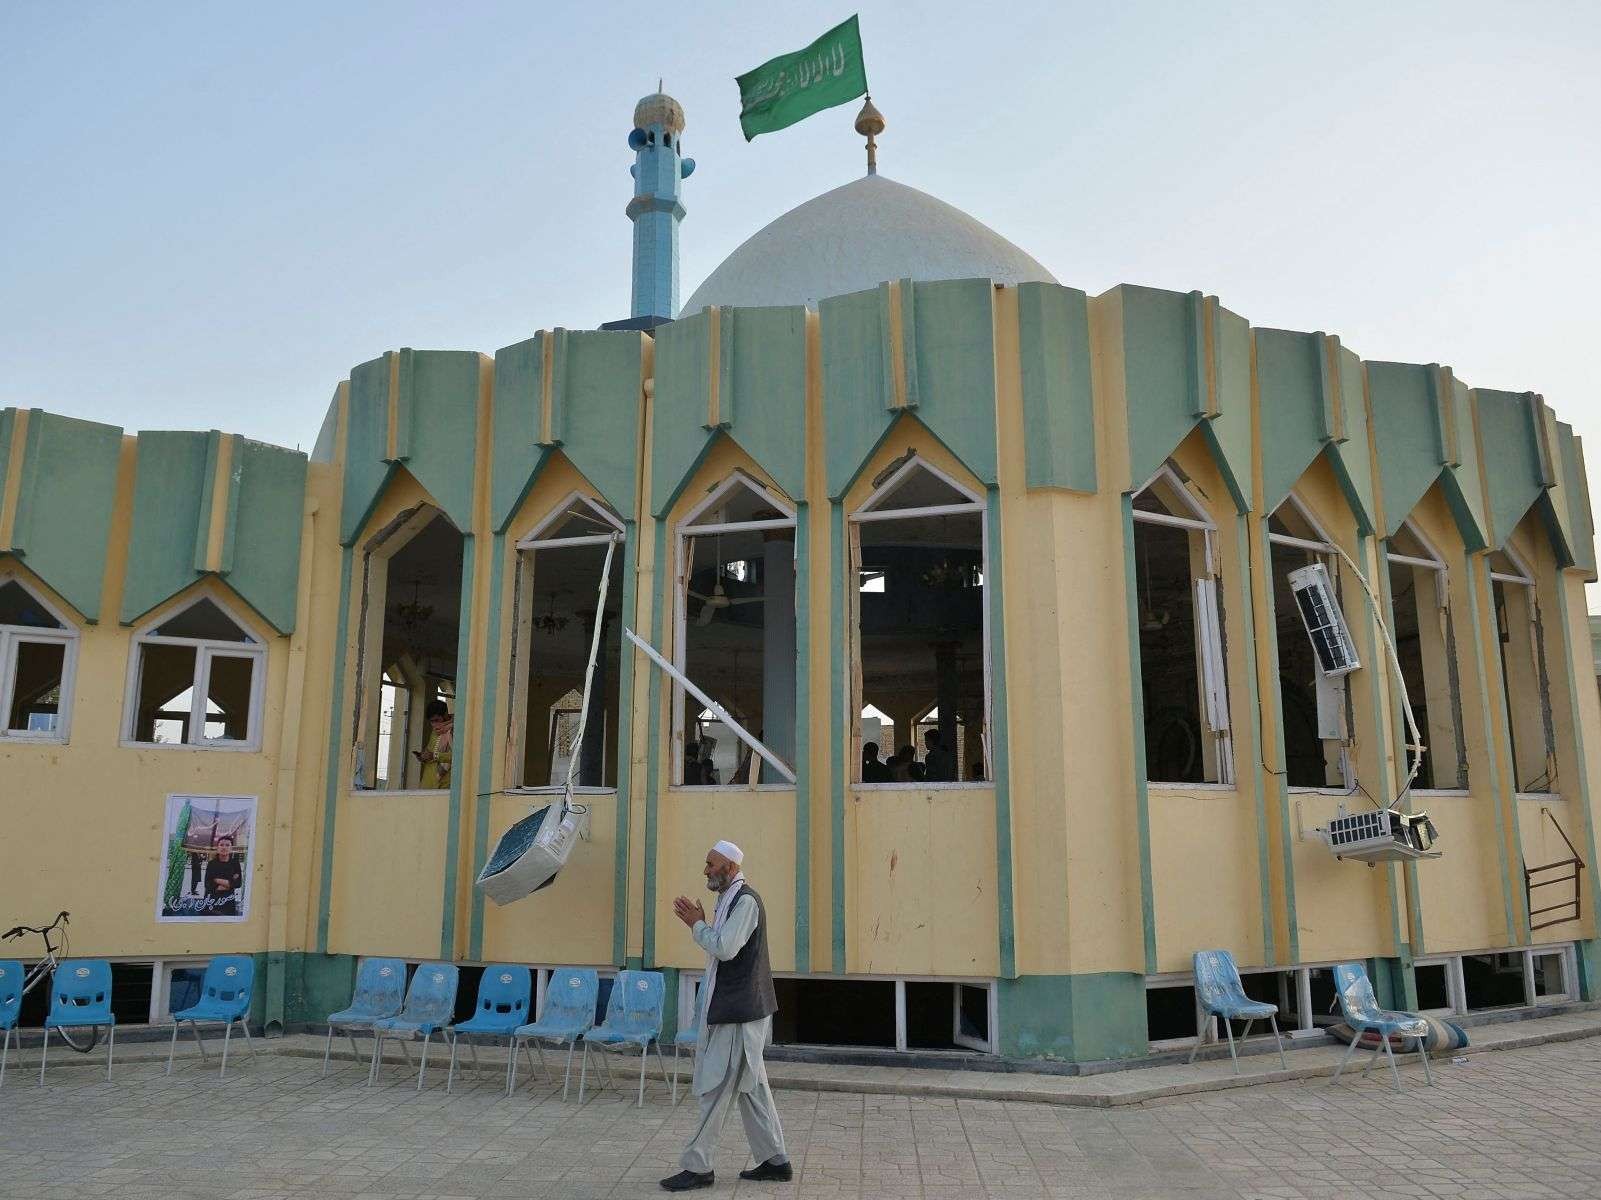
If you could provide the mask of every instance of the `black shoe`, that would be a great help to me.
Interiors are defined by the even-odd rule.
[[[759,1164],[753,1168],[740,1172],[740,1179],[755,1181],[790,1181],[794,1178],[792,1165],[787,1159],[781,1162],[775,1159]]]
[[[711,1187],[715,1181],[715,1172],[698,1173],[685,1170],[675,1175],[661,1180],[659,1186],[668,1191],[685,1191]]]

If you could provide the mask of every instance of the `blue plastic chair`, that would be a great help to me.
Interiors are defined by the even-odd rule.
[[[51,1003],[44,1025],[39,1082],[43,1084],[50,1031],[54,1029],[100,1027],[108,1027],[107,1080],[111,1078],[116,1020],[111,1008],[112,971],[107,960],[69,960],[58,962],[51,983]]]
[[[474,1037],[506,1037],[510,1046],[517,1029],[524,1024],[530,1014],[532,991],[532,976],[528,967],[508,964],[489,964],[484,967],[480,980],[474,1016],[456,1024],[447,1031],[451,1046],[450,1069],[447,1078],[447,1094],[451,1091],[459,1041],[465,1036],[472,1056],[474,1073],[480,1072]],[[508,1077],[512,1068],[514,1053],[508,1055]]]
[[[586,968],[562,968],[554,971],[547,985],[542,1010],[537,1021],[521,1026],[514,1031],[508,1082],[508,1095],[515,1091],[517,1066],[516,1059],[519,1048],[526,1055],[530,1043],[538,1055],[541,1071],[549,1078],[542,1050],[542,1043],[566,1044],[569,1050],[563,1084],[563,1100],[567,1097],[573,1054],[580,1039],[593,1025],[599,987],[598,971]]]
[[[677,1098],[676,1092],[679,1076],[681,1051],[686,1048],[694,1055],[698,1047],[700,1027],[704,1005],[706,990],[704,981],[697,987],[694,1018],[688,1028],[679,1030],[673,1038],[674,1058],[672,1077],[672,1101],[676,1106]]]
[[[1416,1038],[1428,1086],[1433,1083],[1426,1043],[1429,1033],[1429,1024],[1417,1014],[1380,1009],[1365,967],[1357,962],[1337,964],[1333,969],[1338,1002],[1344,1019],[1353,1031],[1351,1044],[1330,1081],[1330,1086],[1338,1079],[1365,1032],[1371,1030],[1379,1034],[1379,1043],[1363,1072],[1364,1079],[1377,1061],[1381,1048],[1387,1056],[1397,1092],[1401,1091],[1401,1081],[1390,1040],[1391,1034]]]
[[[1242,1041],[1247,1037],[1253,1021],[1265,1018],[1269,1021],[1277,1047],[1282,1068],[1287,1068],[1280,1034],[1276,1024],[1277,1006],[1271,1003],[1253,1000],[1246,995],[1237,966],[1231,953],[1225,950],[1196,951],[1192,957],[1194,984],[1198,1007],[1208,1016],[1221,1019],[1227,1038],[1235,1075],[1239,1074],[1239,1063],[1231,1024],[1232,1020],[1244,1020],[1246,1024],[1241,1036]],[[1203,1020],[1187,1063],[1192,1063],[1207,1037],[1207,1021]]]
[[[225,1033],[219,1078],[224,1078],[233,1022],[239,1023],[253,1058],[255,1052],[250,1040],[247,1018],[251,1000],[255,961],[249,956],[230,955],[216,957],[206,967],[200,998],[193,1006],[172,1013],[173,1029],[166,1074],[171,1075],[177,1038],[182,1022],[189,1021],[204,1063],[208,1057],[197,1025],[202,1022],[225,1024]]]
[[[584,1053],[581,1074],[579,1102],[583,1103],[590,1047],[595,1046],[609,1083],[613,1081],[605,1053],[638,1045],[641,1051],[638,1104],[642,1107],[646,1062],[649,1050],[654,1043],[664,1079],[668,1073],[660,1050],[660,1037],[665,1005],[665,977],[660,971],[620,971],[611,993],[603,1023],[590,1029],[583,1035]]]
[[[16,1028],[21,1006],[24,975],[21,963],[15,960],[0,960],[0,1030],[4,1035],[3,1048],[0,1048],[0,1087],[3,1087],[6,1066],[12,1034]]]
[[[408,988],[403,1008],[398,1016],[383,1018],[373,1022],[374,1048],[368,1083],[369,1088],[376,1078],[384,1041],[391,1036],[399,1041],[409,1070],[411,1064],[407,1044],[413,1037],[422,1036],[421,1064],[418,1071],[417,1090],[421,1092],[427,1065],[427,1056],[432,1034],[443,1031],[453,1019],[460,972],[456,965],[440,962],[419,963]]]
[[[398,958],[369,958],[362,961],[356,977],[351,1006],[332,1014],[327,1019],[328,1031],[322,1075],[327,1075],[332,1040],[336,1029],[343,1030],[350,1040],[354,1060],[359,1061],[360,1055],[354,1036],[355,1031],[371,1032],[374,1021],[396,1015],[400,1012],[405,994],[405,964]]]

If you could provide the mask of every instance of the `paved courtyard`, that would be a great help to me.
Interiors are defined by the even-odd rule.
[[[740,1183],[743,1149],[737,1118],[726,1132],[715,1197],[1070,1197],[1084,1200],[1405,1197],[1601,1197],[1601,1038],[1483,1054],[1437,1067],[1438,1087],[1426,1089],[1417,1065],[1404,1068],[1404,1096],[1379,1075],[1326,1090],[1320,1080],[1273,1083],[1110,1109],[1009,1101],[783,1090],[776,1093],[798,1177],[791,1185]],[[111,1083],[83,1064],[52,1070],[43,1088],[14,1059],[0,1095],[0,1198],[148,1197],[169,1200],[263,1200],[285,1197],[385,1200],[663,1196],[654,1181],[672,1171],[694,1114],[689,1103],[671,1107],[663,1083],[650,1082],[644,1109],[610,1091],[567,1102],[548,1085],[503,1098],[498,1078],[445,1095],[442,1071],[420,1095],[396,1065],[369,1091],[361,1068],[345,1061],[323,1079],[316,1060],[274,1054],[241,1063],[224,1083],[192,1057],[170,1078],[150,1059],[120,1064]]]

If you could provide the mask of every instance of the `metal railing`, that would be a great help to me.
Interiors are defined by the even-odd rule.
[[[1570,851],[1570,857],[1534,867],[1524,866],[1526,897],[1531,932],[1536,930],[1579,919],[1581,912],[1581,899],[1580,874],[1586,865],[1548,807],[1542,807],[1541,812],[1550,821]],[[1571,883],[1573,893],[1571,899],[1535,908],[1533,892],[1537,888],[1558,886]],[[1537,875],[1548,874],[1552,872],[1561,872],[1548,878],[1536,879]],[[1548,914],[1560,914],[1538,921],[1535,919]]]

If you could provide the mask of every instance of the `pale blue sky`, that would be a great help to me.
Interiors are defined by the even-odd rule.
[[[0,403],[43,407],[135,428],[220,428],[309,448],[333,388],[354,364],[397,346],[493,350],[547,326],[585,327],[628,314],[630,112],[660,74],[687,111],[686,148],[700,166],[687,185],[682,250],[684,296],[737,244],[784,209],[862,173],[851,105],[746,145],[738,134],[736,73],[805,43],[854,10],[850,4],[531,5],[527,4],[10,4],[0,13]],[[1447,362],[1470,384],[1541,391],[1601,459],[1595,288],[1601,269],[1601,4],[883,4],[859,7],[869,78],[889,126],[881,141],[882,172],[961,206],[1031,252],[1065,282],[1096,293],[1120,281],[1208,291],[1258,325],[1335,331],[1363,357]]]

